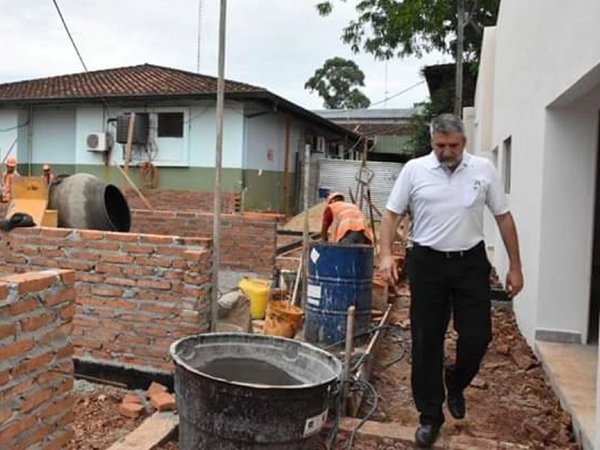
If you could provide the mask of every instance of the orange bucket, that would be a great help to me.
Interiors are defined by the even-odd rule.
[[[265,321],[263,331],[264,335],[278,336],[282,337],[293,338],[300,327],[304,313],[302,309],[293,305],[286,301],[272,301],[267,304]]]

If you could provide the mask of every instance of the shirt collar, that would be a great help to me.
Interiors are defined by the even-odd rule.
[[[442,165],[437,158],[434,151],[431,151],[428,156],[428,160],[427,162],[430,169],[436,169],[442,167]],[[472,156],[464,150],[462,160],[459,166],[464,168],[468,167],[471,163]]]

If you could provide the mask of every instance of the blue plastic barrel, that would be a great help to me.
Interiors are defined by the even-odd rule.
[[[304,337],[308,342],[330,344],[345,340],[347,312],[349,306],[355,305],[355,334],[367,332],[371,324],[373,261],[373,247],[368,245],[345,245],[333,243],[316,243],[311,246],[309,257],[309,271],[304,331]]]

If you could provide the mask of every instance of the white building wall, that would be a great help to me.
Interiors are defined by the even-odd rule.
[[[285,168],[286,131],[288,120],[286,115],[279,113],[267,113],[267,114],[246,118],[246,147],[244,159],[244,168],[254,170],[261,169],[265,170],[283,172]],[[303,141],[303,128],[298,119],[289,116],[289,138],[288,169],[290,173],[295,171],[295,164],[296,154]]]
[[[505,160],[501,144],[508,138],[512,138],[511,206],[520,234],[526,287],[514,304],[519,324],[531,343],[536,328],[563,331],[571,331],[585,335],[589,287],[591,221],[595,149],[597,114],[581,103],[585,89],[571,89],[577,82],[591,73],[600,60],[600,46],[591,44],[600,42],[600,27],[595,23],[600,15],[600,3],[596,0],[580,0],[577,5],[559,0],[504,0],[501,5],[496,35],[493,93],[490,97],[489,62],[479,79],[477,108],[478,142],[483,151],[499,146],[499,170],[503,173]],[[502,275],[508,269],[505,251],[496,251],[495,262]],[[548,112],[549,106],[575,108]],[[491,140],[486,144],[490,132],[485,129],[491,123]],[[574,239],[578,240],[577,244],[567,244]],[[564,128],[559,133],[557,122]],[[496,241],[496,248],[502,248],[500,242]]]
[[[0,110],[0,160],[4,159],[6,154],[18,135],[19,131],[18,124],[19,126],[18,118],[19,120],[18,112],[14,110]],[[16,143],[12,151],[12,155],[17,156]]]
[[[31,154],[27,153],[25,159],[21,158],[22,163],[26,161],[36,164],[41,164],[49,162],[56,164],[71,164],[75,161],[76,135],[76,115],[75,108],[48,107],[46,108],[36,108],[33,113],[31,127],[32,125],[32,135]]]

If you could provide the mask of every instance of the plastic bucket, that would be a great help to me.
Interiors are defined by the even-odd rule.
[[[250,300],[251,308],[251,315],[252,319],[265,319],[267,302],[268,300],[271,282],[268,280],[249,278],[244,277],[239,283],[239,287]]]
[[[267,305],[265,322],[263,332],[265,335],[278,336],[290,338],[294,337],[300,326],[304,313],[302,309],[295,306],[286,301],[270,301]]]

